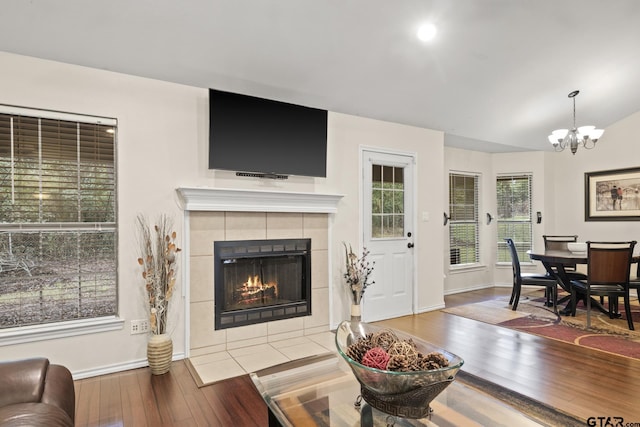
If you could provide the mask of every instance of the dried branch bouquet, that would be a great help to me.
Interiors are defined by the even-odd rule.
[[[353,304],[360,304],[363,293],[368,286],[373,284],[376,282],[369,282],[369,277],[373,270],[374,262],[369,262],[367,258],[370,252],[364,247],[362,255],[360,258],[353,252],[351,245],[348,246],[343,242],[345,250],[346,262],[346,271],[344,276],[353,296]]]
[[[175,287],[177,268],[177,253],[182,250],[175,245],[176,232],[172,230],[173,222],[167,215],[163,214],[158,219],[152,230],[145,216],[138,215],[137,220],[140,256],[137,263],[143,267],[142,277],[145,281],[145,288],[148,299],[150,327],[152,334],[163,334],[167,332],[167,319],[170,300]]]

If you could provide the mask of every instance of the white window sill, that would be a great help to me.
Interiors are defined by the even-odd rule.
[[[450,266],[449,269],[450,274],[453,274],[464,273],[486,269],[486,266],[483,264],[477,264],[473,263],[475,264],[466,264],[462,265]]]
[[[510,262],[498,262],[500,263],[496,263],[496,267],[499,268],[512,269],[512,263]],[[525,267],[524,268],[534,267],[537,265],[533,262],[520,262],[521,268]]]
[[[80,335],[124,329],[124,320],[114,316],[100,318],[71,321],[39,325],[19,327],[4,330],[0,330],[0,346],[5,346],[40,341],[70,337]]]

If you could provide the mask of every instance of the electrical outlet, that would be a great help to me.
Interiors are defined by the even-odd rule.
[[[148,333],[149,331],[149,321],[145,319],[141,319],[139,320],[132,320],[131,323],[131,334],[139,334]]]

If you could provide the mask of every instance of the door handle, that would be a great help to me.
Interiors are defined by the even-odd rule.
[[[409,248],[413,248],[414,246],[414,244],[412,243],[408,243],[407,246]]]

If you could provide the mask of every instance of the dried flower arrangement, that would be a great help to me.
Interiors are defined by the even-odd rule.
[[[163,334],[167,332],[167,322],[169,303],[175,287],[177,267],[177,253],[182,250],[175,245],[176,232],[172,230],[173,222],[167,215],[163,214],[158,219],[152,230],[146,218],[139,214],[137,220],[140,255],[137,263],[143,267],[142,277],[145,281],[145,290],[148,298],[150,326],[152,334]]]
[[[367,258],[370,252],[364,247],[362,255],[360,258],[353,252],[351,245],[348,246],[343,242],[345,250],[346,262],[346,271],[344,276],[353,296],[353,304],[360,304],[361,299],[364,292],[367,287],[375,283],[374,281],[369,282],[369,277],[373,270],[374,262],[369,262]]]

